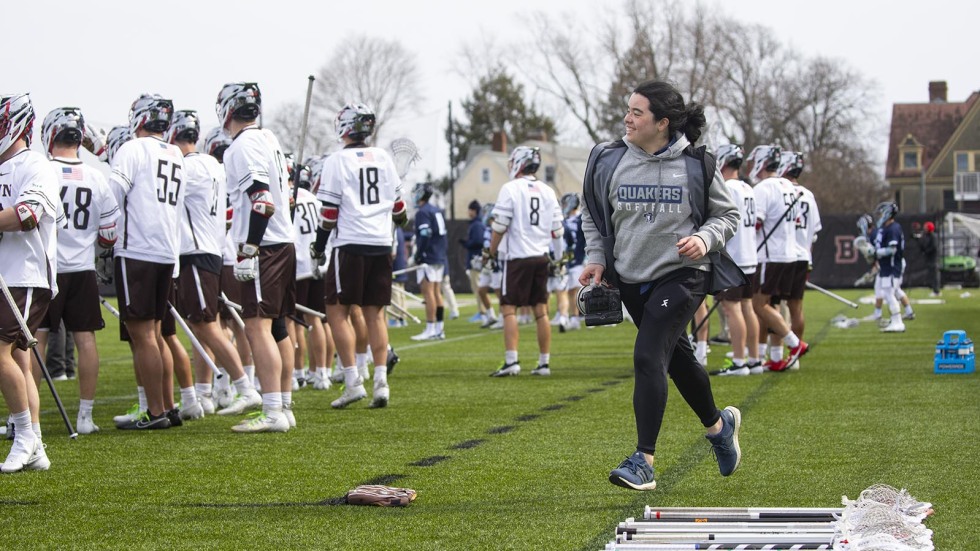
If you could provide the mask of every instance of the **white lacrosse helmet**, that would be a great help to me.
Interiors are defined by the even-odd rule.
[[[782,153],[780,163],[776,171],[776,176],[781,178],[786,176],[787,174],[794,178],[798,177],[801,174],[804,167],[804,155],[800,152],[794,152],[788,151]]]
[[[509,177],[513,179],[520,175],[530,175],[536,173],[541,163],[540,149],[536,147],[518,146],[512,152],[509,159]]]
[[[309,167],[310,177],[309,175],[310,191],[315,193],[319,187],[322,171],[326,160],[329,156],[329,154],[324,154],[308,159],[305,164]]]
[[[31,141],[33,124],[35,117],[34,111],[28,93],[22,94],[0,94],[0,154],[6,152],[17,140],[22,138],[26,140],[29,147]]]
[[[560,199],[560,204],[562,208],[562,212],[565,217],[568,217],[573,210],[577,209],[580,205],[580,199],[578,193],[570,192],[563,195]]]
[[[777,145],[759,145],[754,148],[749,155],[748,158],[753,164],[749,174],[749,179],[756,183],[759,181],[759,174],[764,170],[773,171],[777,169],[781,160],[781,148]]]
[[[105,161],[110,164],[115,154],[122,144],[132,139],[132,134],[129,127],[124,125],[120,125],[112,128],[107,135],[106,142]]]
[[[85,134],[85,123],[82,114],[77,107],[62,107],[49,111],[42,124],[41,138],[44,150],[50,155],[53,144],[59,136],[64,142],[81,144],[83,138]]]
[[[223,158],[223,153],[232,142],[231,138],[225,133],[222,127],[218,126],[211,129],[206,135],[203,146],[203,152],[216,158],[220,162]]]
[[[734,144],[724,144],[719,147],[716,153],[717,165],[720,169],[730,166],[730,165],[737,169],[740,168],[744,159],[744,150],[740,145]]]
[[[356,142],[362,142],[373,133],[376,121],[374,111],[363,103],[348,103],[339,111],[335,120],[335,129],[338,141],[348,137]]]
[[[196,110],[179,110],[174,113],[172,121],[168,130],[165,136],[165,140],[169,143],[175,143],[178,139],[192,143],[197,143],[200,133],[200,121]]]
[[[883,227],[886,221],[896,216],[899,212],[899,208],[897,204],[893,202],[889,202],[885,201],[878,204],[875,210],[875,222],[877,227],[879,228]]]
[[[225,83],[218,95],[215,108],[219,122],[225,129],[234,116],[246,120],[255,120],[261,113],[261,93],[257,83],[250,82]]]
[[[413,188],[413,200],[417,203],[424,201],[428,201],[432,196],[434,188],[431,182],[417,182]]]
[[[148,132],[157,133],[165,133],[170,126],[174,112],[172,100],[162,98],[159,94],[148,94],[144,93],[133,102],[129,115],[129,120],[131,133],[135,136],[138,130],[143,129]]]

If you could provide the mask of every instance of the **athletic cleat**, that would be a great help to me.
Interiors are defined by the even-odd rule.
[[[227,407],[216,412],[219,415],[239,415],[244,413],[249,410],[262,406],[262,400],[258,392],[254,390],[248,393],[236,395],[231,404]]]
[[[236,397],[236,393],[231,386],[223,386],[214,388],[213,397],[216,408],[227,408],[232,404]]]
[[[484,320],[484,315],[479,312],[478,312],[468,319],[469,324],[470,323],[482,323]]]
[[[292,391],[296,391],[300,390],[300,384],[298,379],[294,377],[292,379]]]
[[[504,323],[502,319],[497,319],[487,328],[491,330],[503,329],[504,327]]]
[[[764,364],[764,370],[774,372],[779,372],[786,371],[788,367],[787,360],[778,360],[776,361],[769,361]]]
[[[289,429],[289,423],[285,415],[281,413],[277,414],[269,415],[263,412],[253,412],[244,420],[237,425],[233,426],[231,430],[238,433],[280,432],[287,432]]]
[[[205,394],[203,393],[198,395],[198,401],[201,405],[203,411],[205,415],[214,415],[216,410],[214,402],[210,393]]]
[[[386,374],[391,374],[396,366],[400,360],[400,357],[395,352],[393,348],[389,346],[387,354],[386,365]]]
[[[346,385],[341,396],[335,400],[331,402],[331,407],[338,409],[343,408],[352,403],[360,400],[368,396],[362,382],[352,387]]]
[[[731,343],[730,339],[721,335],[717,335],[709,338],[708,343],[718,345],[730,345]]]
[[[537,365],[531,372],[531,375],[546,376],[550,376],[551,374],[549,364]]]
[[[454,310],[450,312],[449,319],[452,320],[458,319],[460,317],[460,313],[458,310]]]
[[[296,420],[292,410],[292,404],[288,405],[283,405],[283,414],[287,421],[289,428],[296,428]]]
[[[723,424],[722,430],[717,435],[705,435],[710,443],[719,467],[720,474],[727,477],[736,471],[740,463],[741,455],[738,437],[741,421],[741,413],[735,406],[728,406],[720,413]]]
[[[183,425],[183,420],[181,414],[181,410],[176,406],[164,414],[170,422],[170,427],[177,427]]]
[[[509,363],[504,362],[499,369],[489,375],[493,377],[515,376],[519,374],[521,370],[519,362]]]
[[[387,406],[390,398],[390,389],[386,382],[380,383],[376,382],[373,389],[373,395],[372,400],[368,407],[371,408],[383,408]]]
[[[331,376],[322,376],[317,372],[314,376],[313,388],[316,390],[327,390],[331,388]]]
[[[305,375],[305,386],[311,386],[315,383],[316,379],[316,370],[309,370]]]
[[[141,413],[141,411],[138,403],[135,404],[128,410],[126,414],[114,416],[113,419],[114,423],[119,429],[121,425],[131,423],[138,419]]]
[[[731,366],[718,370],[710,371],[709,374],[713,376],[746,376],[750,374],[750,368],[744,365],[740,367]]]
[[[900,319],[895,321],[891,321],[886,327],[881,328],[881,332],[890,333],[897,333],[904,332],[906,328],[904,323]]]
[[[193,420],[200,419],[205,417],[205,412],[204,408],[200,402],[197,402],[192,405],[179,411],[179,418],[182,420]]]
[[[119,430],[152,430],[169,429],[172,423],[168,417],[168,412],[157,417],[151,415],[144,411],[140,413],[139,417],[132,422],[122,425],[116,425]]]
[[[910,320],[915,320],[915,313],[913,312],[908,312],[904,314],[903,313],[902,319],[912,321]]]
[[[810,346],[805,342],[801,340],[796,347],[791,347],[789,350],[789,355],[785,362],[785,369],[792,368],[800,358],[808,352]]]
[[[860,321],[865,322],[880,322],[882,318],[880,315],[877,315],[871,314],[869,315],[864,317],[860,319]]]
[[[421,333],[410,337],[411,340],[416,341],[421,341],[430,340],[435,332],[436,331],[431,331],[427,328]]]
[[[338,366],[329,376],[329,381],[334,384],[340,384],[344,383],[344,376],[342,371]]]
[[[370,380],[370,371],[369,367],[365,364],[364,366],[360,366],[357,368],[359,377],[365,381]]]
[[[764,371],[764,369],[761,362],[756,362],[745,365],[749,368],[749,373],[752,375],[762,374]]]
[[[656,488],[655,474],[655,470],[646,460],[642,452],[638,451],[625,459],[617,468],[610,472],[609,477],[609,481],[613,484],[624,488],[642,491],[652,490]]]
[[[497,318],[493,317],[487,317],[483,323],[480,327],[482,329],[487,329],[492,327],[498,321]]]
[[[33,434],[28,436],[16,438],[6,459],[0,467],[0,472],[7,473],[11,473],[20,471],[24,469],[29,461],[34,457],[37,449],[41,444],[40,440]]]
[[[68,381],[69,379],[68,375],[64,373],[62,373],[51,377],[52,382],[53,381]]]
[[[446,337],[444,331],[440,331],[435,333],[431,336],[429,340],[444,340]]]
[[[37,439],[37,446],[34,452],[24,466],[24,470],[33,470],[44,471],[49,469],[51,465],[50,461],[45,452],[46,445],[39,439]]]
[[[15,428],[13,423],[9,415],[6,422],[5,431],[5,440],[14,440],[15,436]]]
[[[100,431],[100,428],[96,425],[94,423],[91,413],[85,414],[84,415],[80,413],[77,418],[75,428],[78,433],[84,435],[95,433]]]

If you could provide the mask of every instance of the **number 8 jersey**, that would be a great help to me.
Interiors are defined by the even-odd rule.
[[[339,206],[339,214],[336,230],[330,243],[335,247],[354,244],[391,247],[393,234],[392,211],[394,203],[401,196],[401,182],[393,161],[386,151],[377,147],[351,147],[330,155],[325,161],[321,172],[320,185],[316,195],[319,200]]]
[[[154,137],[144,137],[131,140],[122,145],[113,158],[110,186],[122,214],[121,219],[117,226],[116,256],[161,264],[173,264],[177,263],[179,244],[178,213],[183,207],[182,185],[183,181],[183,156],[177,147]]]

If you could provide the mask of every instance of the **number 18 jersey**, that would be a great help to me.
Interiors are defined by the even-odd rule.
[[[393,161],[385,150],[375,147],[352,147],[333,154],[326,159],[323,165],[317,199],[340,206],[336,232],[331,238],[334,247],[354,244],[391,247],[393,234],[392,211],[394,201],[401,197],[401,182]]]
[[[183,156],[177,147],[154,137],[144,137],[131,140],[122,145],[113,158],[110,186],[122,214],[117,230],[116,256],[163,264],[176,264],[179,248],[178,212],[183,208]]]

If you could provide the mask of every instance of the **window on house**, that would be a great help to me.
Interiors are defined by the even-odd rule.
[[[556,167],[553,165],[547,165],[545,168],[545,182],[549,184],[554,184],[556,176]]]
[[[481,182],[485,184],[491,183],[490,182],[490,171],[488,168],[484,168],[481,172]]]
[[[956,172],[970,172],[970,154],[967,152],[956,152]]]
[[[907,170],[919,168],[919,159],[918,152],[914,151],[904,151],[902,155],[902,168]]]

